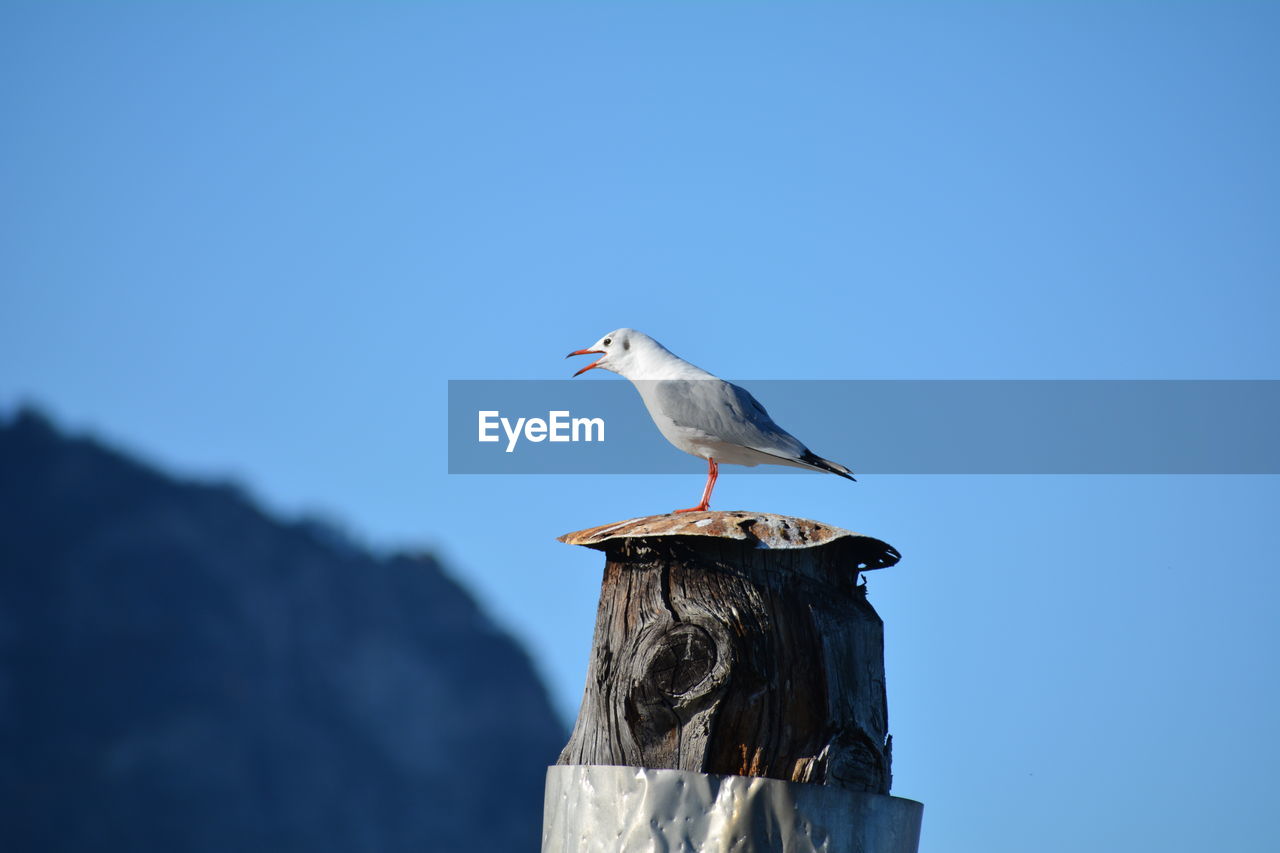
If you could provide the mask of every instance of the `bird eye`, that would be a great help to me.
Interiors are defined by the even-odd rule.
[[[611,344],[611,338],[605,338],[602,342],[603,345],[607,347]]]

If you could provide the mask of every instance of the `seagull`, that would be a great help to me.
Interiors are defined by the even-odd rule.
[[[774,422],[762,405],[747,390],[723,380],[676,356],[648,335],[627,327],[609,333],[588,348],[573,351],[565,357],[599,353],[602,357],[573,373],[575,377],[593,368],[601,368],[623,376],[634,384],[660,433],[676,448],[708,461],[708,477],[699,505],[674,512],[707,511],[720,463],[754,466],[761,464],[785,465],[832,473],[850,480],[855,480],[849,468],[818,456]]]

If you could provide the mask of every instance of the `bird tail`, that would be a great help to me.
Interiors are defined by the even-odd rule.
[[[852,476],[853,472],[844,466],[818,456],[810,451],[806,451],[800,458],[800,462],[823,471],[829,472],[856,482],[856,478]]]

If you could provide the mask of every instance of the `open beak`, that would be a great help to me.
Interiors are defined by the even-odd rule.
[[[603,350],[595,350],[584,349],[575,351],[569,353],[566,358],[578,355],[593,354],[604,354]],[[601,359],[591,363],[577,371],[572,375],[575,377],[589,370],[598,366]]]

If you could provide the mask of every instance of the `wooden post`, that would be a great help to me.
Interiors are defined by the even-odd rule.
[[[607,557],[584,699],[573,733],[557,763],[561,765],[617,765],[817,783],[853,791],[888,794],[891,780],[891,740],[888,734],[881,621],[858,583],[859,573],[896,564],[899,552],[880,540],[803,519],[747,512],[702,512],[641,518],[564,535],[560,541],[605,551]]]

